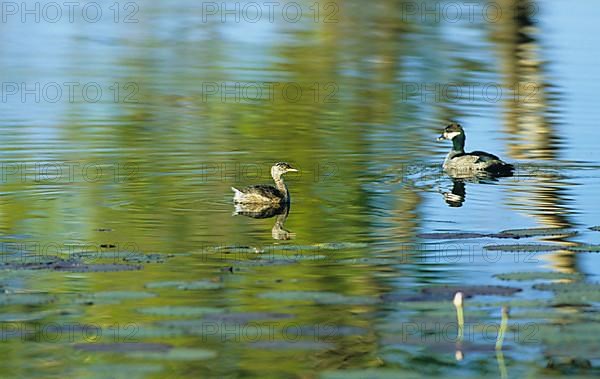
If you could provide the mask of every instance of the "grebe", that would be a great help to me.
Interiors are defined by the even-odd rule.
[[[443,169],[452,176],[457,177],[463,177],[476,176],[481,174],[485,174],[493,176],[511,176],[514,170],[514,166],[503,161],[498,157],[487,152],[477,151],[465,153],[464,149],[466,137],[464,130],[458,123],[452,123],[445,128],[442,134],[437,141],[446,140],[451,140],[454,145],[446,157],[443,164]]]
[[[286,163],[280,162],[271,167],[271,174],[276,186],[260,185],[247,187],[241,190],[232,187],[234,194],[234,202],[237,204],[288,204],[290,200],[289,191],[283,180],[282,176],[289,172],[297,172],[299,171]]]

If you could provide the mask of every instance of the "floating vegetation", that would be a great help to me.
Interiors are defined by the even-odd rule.
[[[401,263],[402,257],[398,260],[387,258],[349,258],[351,259],[346,259],[339,261],[340,264],[347,265],[358,265],[379,266],[387,266]]]
[[[166,352],[172,349],[172,345],[161,343],[126,342],[120,343],[80,343],[73,345],[73,349],[91,352],[104,352],[119,353],[142,352],[146,353],[155,352]]]
[[[425,239],[440,239],[444,240],[449,239],[464,239],[487,238],[516,239],[533,237],[556,236],[572,236],[578,234],[577,230],[562,228],[533,228],[529,229],[517,229],[505,230],[498,233],[455,232],[423,233],[416,235],[420,238]]]
[[[0,295],[0,305],[38,305],[47,304],[55,301],[57,297],[47,294],[34,293],[20,294],[9,294],[5,293]]]
[[[35,321],[40,320],[48,316],[50,314],[47,312],[30,312],[26,313],[0,313],[0,322],[8,323],[27,322]]]
[[[133,263],[164,263],[166,260],[175,256],[174,254],[166,254],[152,253],[148,254],[136,252],[78,252],[71,255],[72,258],[86,260],[106,260],[121,261]]]
[[[517,229],[505,230],[499,233],[499,235],[514,236],[518,238],[534,237],[547,236],[572,236],[578,234],[576,230],[565,228],[530,228],[528,229]]]
[[[449,239],[465,239],[480,238],[484,238],[489,236],[489,234],[476,233],[456,232],[445,232],[441,233],[421,233],[416,236],[423,239],[433,239],[438,240],[438,239],[442,240]]]
[[[548,361],[546,367],[547,369],[556,370],[560,371],[566,374],[571,374],[570,377],[572,377],[573,370],[588,370],[592,368],[590,360],[584,358],[580,358],[569,356],[567,357],[551,357]]]
[[[211,359],[217,356],[216,352],[208,350],[196,348],[172,348],[165,352],[147,351],[136,351],[128,352],[127,356],[134,358],[146,359],[180,361],[193,361]]]
[[[552,291],[556,294],[552,300],[554,305],[587,305],[591,303],[600,302],[600,283],[589,283],[578,282],[574,283],[546,283],[534,285],[532,288],[543,291]]]
[[[467,285],[463,286],[446,286],[426,287],[421,290],[422,293],[426,295],[441,296],[452,298],[457,292],[462,292],[465,298],[469,298],[478,295],[510,296],[523,290],[520,288],[503,286],[489,285]]]
[[[278,254],[264,254],[260,256],[260,261],[271,261],[276,262],[280,261],[285,262],[290,262],[311,261],[318,261],[330,258],[324,255],[306,254],[292,254],[288,255]]]
[[[102,299],[119,301],[124,300],[134,300],[152,298],[157,296],[153,293],[140,291],[106,291],[104,292],[99,292],[92,294],[92,298],[97,299]]]
[[[579,282],[575,283],[547,283],[537,284],[532,287],[535,289],[544,291],[563,292],[580,292],[589,291],[591,292],[596,291],[600,291],[600,283],[588,283]]]
[[[149,289],[173,288],[183,285],[187,284],[186,283],[185,281],[160,281],[162,282],[158,282],[148,283],[144,286]]]
[[[332,344],[320,341],[262,341],[251,343],[251,346],[255,348],[270,350],[301,350],[312,351],[329,349],[334,348]]]
[[[131,271],[141,270],[142,266],[135,265],[115,264],[87,264],[79,262],[59,261],[55,262],[38,264],[34,263],[18,264],[7,264],[2,267],[3,269],[22,270],[46,270],[72,272],[108,272]]]
[[[592,227],[588,228],[593,231],[600,231],[600,226],[594,226]]]
[[[419,290],[417,294],[387,294],[382,296],[383,301],[402,302],[416,302],[423,303],[423,307],[435,307],[435,304],[431,303],[443,300],[451,300],[457,292],[462,292],[465,298],[470,298],[477,295],[484,296],[510,296],[523,290],[520,288],[503,286],[487,285],[475,285],[453,286],[442,286],[426,287]]]
[[[160,307],[153,307],[141,308],[136,311],[144,314],[160,316],[173,316],[194,317],[209,314],[222,313],[225,311],[220,308],[203,307],[183,306],[164,306]]]
[[[201,281],[188,282],[182,281],[169,281],[149,283],[144,286],[149,289],[170,288],[175,288],[181,290],[205,290],[218,289],[222,288],[222,284],[217,282],[206,280]]]
[[[217,313],[206,315],[205,320],[216,321],[227,323],[247,323],[251,321],[268,320],[275,320],[290,319],[296,317],[291,314],[282,313],[264,312],[232,312],[230,313],[223,313],[217,314]]]
[[[562,246],[546,244],[506,244],[502,245],[490,245],[484,246],[484,249],[491,251],[518,252],[549,252],[561,250],[575,252],[600,252],[600,245],[589,245],[585,244],[576,246]]]
[[[514,252],[549,252],[561,250],[565,250],[567,248],[561,246],[545,244],[505,244],[501,245],[488,245],[484,246],[485,250],[493,251]]]
[[[229,254],[250,254],[248,255],[263,254],[278,251],[307,251],[330,250],[338,250],[359,249],[368,247],[367,243],[335,242],[329,243],[320,243],[312,245],[271,245],[263,247],[239,246],[223,246],[208,248],[207,251],[216,253]]]
[[[431,378],[431,375],[420,374],[414,370],[390,369],[366,369],[364,370],[349,370],[329,371],[325,372],[320,375],[320,379],[395,379],[399,378],[408,379],[422,379]]]
[[[357,249],[365,248],[368,247],[368,244],[364,243],[320,243],[322,244],[317,244],[316,247],[320,249],[333,250]]]
[[[379,301],[378,299],[370,297],[360,296],[348,296],[331,292],[307,291],[273,291],[260,294],[259,297],[262,298],[274,300],[291,301],[310,301],[322,304],[346,304],[351,305],[366,304],[373,304]]]
[[[111,362],[113,363],[106,363],[88,364],[79,367],[75,366],[71,367],[70,372],[72,377],[100,378],[123,379],[129,379],[146,378],[151,374],[157,374],[165,368],[159,364],[153,364],[146,362],[142,364],[122,364]]]
[[[206,280],[202,281],[196,281],[187,283],[177,286],[177,289],[182,290],[206,290],[219,289],[223,287],[224,286],[220,283]]]
[[[569,251],[578,252],[600,252],[600,245],[592,245],[582,244],[584,245],[573,246],[568,248]]]
[[[63,259],[57,256],[41,255],[17,254],[3,256],[4,263],[0,264],[0,269],[9,270],[30,270],[34,271],[39,270],[59,271],[70,272],[106,272],[135,271],[140,270],[142,267],[138,265],[120,264],[89,264],[75,258]]]
[[[569,279],[573,280],[580,279],[582,275],[574,273],[548,272],[519,272],[513,273],[499,274],[494,276],[501,280],[523,281],[544,280],[562,280]]]
[[[264,250],[255,247],[245,246],[218,246],[216,247],[209,248],[202,252],[204,253],[207,251],[209,252],[225,254],[259,254],[264,252]]]

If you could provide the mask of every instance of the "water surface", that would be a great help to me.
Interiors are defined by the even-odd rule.
[[[506,16],[491,18],[480,15],[453,23],[443,14],[425,16],[409,2],[383,1],[372,4],[356,1],[321,2],[316,20],[312,2],[300,2],[304,16],[296,23],[276,13],[272,23],[265,14],[256,23],[207,14],[204,3],[184,1],[122,3],[116,23],[110,4],[101,4],[105,16],[96,23],[77,17],[53,23],[10,17],[1,24],[0,59],[3,87],[0,122],[3,139],[0,234],[5,270],[0,274],[2,343],[6,375],[24,377],[180,377],[200,374],[207,377],[486,377],[597,376],[600,346],[595,338],[599,298],[595,286],[567,292],[542,290],[541,283],[598,283],[598,253],[577,251],[578,246],[600,243],[600,233],[587,228],[599,225],[600,162],[594,84],[599,75],[594,4],[590,0],[568,5],[560,2],[500,1]],[[517,165],[515,177],[495,180],[455,182],[439,169],[449,145],[434,140],[448,120],[459,120],[468,132],[467,148],[492,152]],[[234,215],[230,187],[270,182],[269,166],[285,160],[302,171],[286,177],[293,198],[287,217],[260,219]],[[464,336],[459,339],[453,298],[458,289],[466,293]],[[505,229],[564,228],[521,239],[494,236]],[[503,348],[494,350],[504,305],[511,308]],[[553,272],[543,279],[501,280],[498,274]],[[547,250],[526,247],[491,251],[486,245],[544,244]],[[438,10],[450,3],[423,2]],[[466,232],[486,235],[465,237]]]

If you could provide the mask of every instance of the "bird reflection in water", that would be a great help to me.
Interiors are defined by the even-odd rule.
[[[272,237],[276,240],[290,240],[295,237],[295,233],[286,230],[284,226],[289,214],[290,208],[289,204],[235,204],[235,209],[234,216],[240,215],[257,219],[262,219],[275,218],[275,223],[272,229]]]
[[[445,201],[449,207],[453,207],[455,208],[462,207],[466,200],[466,183],[469,183],[485,185],[491,185],[498,181],[498,178],[491,175],[481,176],[476,178],[472,177],[470,179],[451,177],[452,183],[452,189],[449,191],[440,191]]]
[[[463,203],[464,203],[466,194],[465,189],[465,184],[463,180],[453,179],[453,186],[451,191],[443,191],[441,192],[447,204],[451,207],[462,207]]]

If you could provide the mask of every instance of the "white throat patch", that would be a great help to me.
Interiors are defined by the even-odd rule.
[[[447,139],[451,140],[462,133],[459,132],[455,132],[447,133],[449,132],[444,132],[444,137]]]

